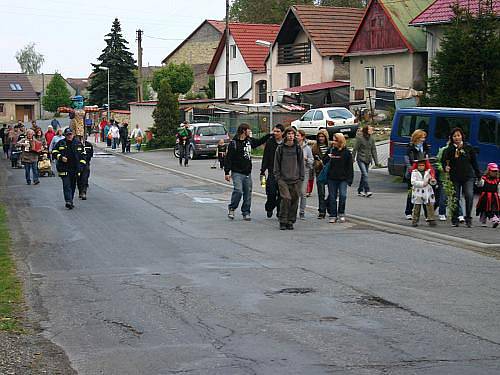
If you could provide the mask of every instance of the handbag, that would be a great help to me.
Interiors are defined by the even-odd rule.
[[[326,184],[328,181],[328,177],[330,166],[330,161],[328,161],[324,166],[321,171],[317,178],[317,181],[321,183]]]
[[[38,153],[40,153],[42,150],[43,146],[42,142],[38,141],[39,140],[34,140],[33,143],[32,151]]]

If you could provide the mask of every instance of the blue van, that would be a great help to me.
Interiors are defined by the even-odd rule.
[[[444,146],[452,129],[459,126],[466,134],[466,141],[472,145],[477,153],[479,167],[483,172],[489,162],[500,163],[500,110],[492,110],[449,108],[415,107],[396,110],[394,117],[390,140],[390,149],[388,163],[388,167],[390,175],[403,176],[405,171],[405,157],[412,133],[417,129],[421,129],[427,132],[426,142],[431,146],[431,155],[437,155],[439,148]]]

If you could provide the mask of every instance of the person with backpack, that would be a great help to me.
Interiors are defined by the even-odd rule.
[[[276,150],[279,145],[283,143],[283,134],[285,129],[282,124],[277,124],[273,129],[273,137],[269,138],[265,145],[261,166],[260,176],[265,178],[266,170],[268,173],[267,178],[265,182],[266,194],[265,210],[268,218],[272,217],[274,209],[277,208],[277,216],[279,216],[280,202],[280,198],[278,186],[273,173]]]
[[[284,142],[277,147],[276,151],[273,171],[274,177],[277,182],[281,199],[279,215],[280,230],[294,230],[293,225],[296,221],[298,207],[305,175],[305,171],[304,156],[302,148],[297,142],[295,129],[288,127],[284,133]]]
[[[187,167],[189,159],[189,147],[192,136],[192,132],[189,128],[189,122],[184,121],[182,125],[178,130],[176,136],[179,146],[179,165],[182,166],[183,164],[183,158],[184,160],[184,166]]]
[[[252,131],[249,124],[243,123],[238,128],[235,136],[229,144],[228,149],[224,163],[225,179],[228,182],[233,181],[233,190],[230,203],[228,206],[228,218],[234,220],[234,214],[243,196],[243,202],[241,208],[244,221],[250,221],[251,207],[252,183],[252,161],[251,157],[252,149],[258,147],[266,142],[271,137],[270,133],[259,139],[252,138]]]

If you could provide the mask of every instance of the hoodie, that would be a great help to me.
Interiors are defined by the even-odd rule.
[[[281,180],[287,183],[294,183],[304,180],[305,170],[304,158],[302,149],[296,141],[291,145],[284,143],[278,146],[275,154],[274,169],[274,176],[277,182]]]
[[[266,142],[272,135],[268,134],[261,139],[247,138],[241,141],[236,135],[229,144],[224,163],[225,174],[228,175],[232,172],[235,173],[239,173],[247,176],[251,174],[252,168],[252,163],[251,156],[252,148],[258,147]]]
[[[312,152],[314,159],[314,164],[313,166],[317,177],[325,164],[329,161],[328,152],[329,148],[331,147],[331,143],[329,141],[329,135],[327,129],[321,129],[317,134],[316,139],[316,143],[312,147]],[[321,133],[324,135],[327,142],[321,148],[318,142],[318,137]]]
[[[346,148],[340,149],[333,147],[330,150],[330,165],[328,173],[328,180],[335,180],[346,181],[350,187],[353,181],[353,168],[352,155],[350,151]]]

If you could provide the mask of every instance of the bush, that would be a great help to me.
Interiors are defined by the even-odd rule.
[[[162,136],[158,137],[155,137],[146,143],[146,148],[150,150],[155,149],[166,148],[170,148],[175,146],[176,142],[176,137],[174,136]]]

